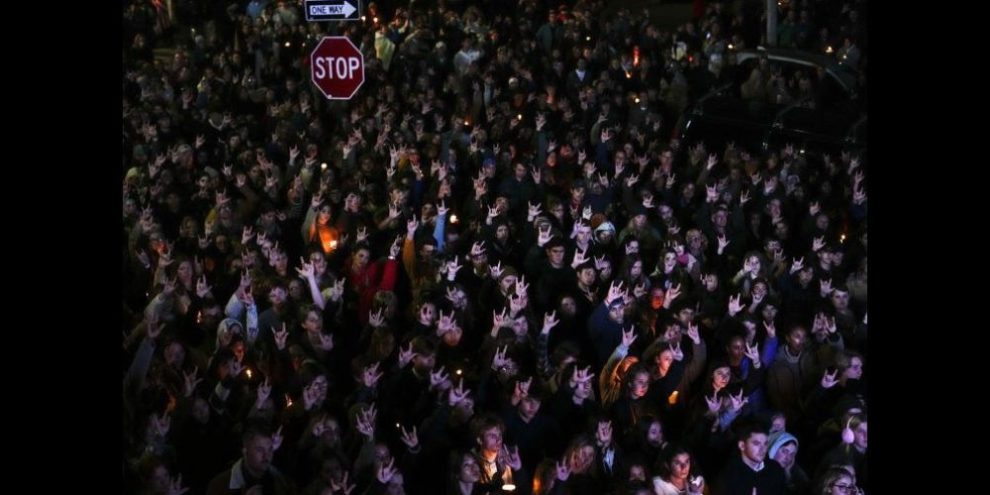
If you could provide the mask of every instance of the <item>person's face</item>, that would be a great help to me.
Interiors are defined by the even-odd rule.
[[[690,454],[682,453],[673,457],[670,462],[671,477],[675,479],[687,479],[690,474],[691,464]]]
[[[768,447],[767,435],[761,432],[751,434],[747,439],[738,442],[738,446],[744,458],[754,463],[760,463],[765,459]]]
[[[522,181],[526,176],[526,167],[521,164],[517,163],[514,168],[514,173],[516,180]]]
[[[631,383],[630,390],[632,398],[637,399],[644,397],[648,391],[650,379],[648,374],[644,372],[636,374]]]
[[[798,278],[799,282],[803,285],[807,285],[811,282],[813,278],[814,272],[812,267],[807,267],[798,272]]]
[[[744,355],[745,349],[745,344],[743,338],[738,336],[733,338],[730,342],[728,346],[728,353],[730,358],[734,361],[741,360]]]
[[[365,249],[359,249],[354,255],[354,264],[356,268],[360,269],[364,269],[368,264],[370,257],[370,253]]]
[[[285,302],[288,294],[284,288],[280,287],[275,287],[270,290],[269,294],[269,298],[272,303],[277,305]]]
[[[829,487],[828,495],[844,495],[857,493],[855,482],[851,476],[839,476]]]
[[[316,311],[309,311],[307,314],[303,324],[304,329],[309,332],[313,333],[322,331],[322,318],[320,314]]]
[[[816,227],[821,230],[826,230],[829,224],[829,220],[828,215],[820,214],[816,216]]]
[[[867,422],[862,422],[854,431],[855,438],[854,442],[854,446],[861,451],[867,451]]]
[[[845,371],[843,376],[847,379],[861,379],[863,372],[863,362],[861,358],[857,357],[852,357],[850,360],[850,366]]]
[[[783,240],[788,239],[789,235],[789,228],[785,222],[779,222],[774,225],[775,236]]]
[[[259,476],[265,473],[269,468],[273,454],[272,441],[270,437],[266,436],[255,436],[249,440],[242,450],[244,457],[245,465],[253,475]]]
[[[512,293],[513,288],[517,282],[517,277],[514,275],[507,275],[502,277],[499,283],[501,290],[503,294],[508,294]]]
[[[770,433],[780,432],[786,430],[786,417],[782,415],[778,414],[773,419],[771,424]]]
[[[712,292],[716,291],[718,287],[718,280],[717,276],[713,274],[709,274],[704,280],[705,287],[707,291]]]
[[[657,368],[662,375],[666,375],[670,367],[674,360],[673,352],[668,349],[658,354],[656,358]]]
[[[630,270],[630,276],[633,278],[639,278],[642,274],[642,261],[638,260],[631,265]]]
[[[805,345],[807,338],[807,332],[802,328],[790,332],[786,338],[787,345],[791,353],[794,354],[801,352]]]
[[[577,203],[582,202],[584,198],[586,193],[586,188],[582,187],[571,188],[571,198],[572,202]]]
[[[320,225],[326,225],[330,222],[331,214],[331,209],[329,205],[325,205],[320,208],[317,220]]]
[[[193,268],[191,263],[187,261],[184,261],[178,265],[177,273],[178,277],[183,280],[188,280],[192,277],[193,273]]]
[[[288,286],[288,295],[292,300],[297,301],[302,300],[304,293],[304,289],[302,283],[297,279],[293,279]]]
[[[761,311],[761,314],[765,322],[772,322],[775,318],[778,313],[778,308],[771,304],[766,304]]]
[[[645,214],[638,214],[633,217],[633,224],[636,229],[641,229],[645,228],[646,224],[647,218]]]
[[[654,447],[658,447],[662,446],[664,440],[662,424],[658,421],[653,421],[650,425],[647,432],[647,440],[650,445]]]
[[[575,398],[582,401],[590,398],[592,394],[592,390],[591,381],[582,381],[577,383],[574,389],[573,394]]]
[[[501,242],[505,242],[508,238],[509,230],[508,226],[504,225],[499,225],[496,230],[496,239]]]
[[[473,456],[469,455],[462,456],[458,478],[462,483],[474,483],[480,480],[481,476],[481,470]]]
[[[591,234],[591,230],[590,226],[581,225],[577,228],[576,235],[576,241],[580,244],[585,244],[590,241]]]
[[[185,351],[182,346],[182,345],[177,342],[172,342],[165,350],[165,359],[168,366],[176,369],[180,368],[185,358]]]
[[[596,271],[592,268],[585,268],[578,273],[579,282],[583,285],[587,287],[591,287],[595,283],[597,275]]]
[[[753,273],[758,273],[761,267],[761,261],[756,255],[748,257],[745,262],[747,264],[745,265],[753,268]]]
[[[562,315],[567,316],[574,316],[576,313],[576,304],[575,300],[571,297],[564,297],[561,301],[560,308]]]
[[[524,397],[519,404],[519,414],[524,420],[529,421],[533,419],[540,409],[541,404],[541,400],[533,397]]]
[[[617,323],[623,323],[624,317],[624,312],[625,304],[615,304],[614,306],[610,306],[608,315],[611,320]]]
[[[231,349],[237,362],[242,363],[246,352],[246,347],[242,340],[232,345]]]
[[[713,375],[713,384],[716,389],[720,389],[724,388],[729,384],[731,376],[731,372],[729,367],[721,367],[714,370]]]
[[[571,468],[572,472],[577,472],[579,473],[584,472],[591,466],[594,461],[595,455],[595,451],[593,447],[589,445],[585,445],[573,453],[570,460]]]
[[[630,481],[641,481],[645,482],[646,478],[646,473],[645,469],[641,464],[635,464],[629,467],[629,475]],[[653,492],[645,491],[644,493],[648,494]]]
[[[502,449],[503,443],[502,433],[498,427],[491,427],[491,428],[484,430],[481,434],[480,442],[482,451],[489,453],[498,452]]]
[[[419,313],[419,320],[421,324],[428,325],[432,325],[436,318],[436,310],[435,306],[431,303],[426,303],[421,306]]]
[[[789,470],[793,465],[798,448],[794,442],[790,442],[779,448],[773,457],[784,469]]]
[[[169,486],[170,480],[168,471],[163,464],[155,467],[150,477],[148,484],[152,493],[165,495],[169,493]]]
[[[667,326],[664,332],[664,341],[673,344],[680,343],[682,335],[682,331],[680,326],[676,324],[672,324]]]
[[[422,374],[431,371],[434,367],[436,362],[436,358],[435,353],[431,353],[424,355],[416,355],[413,359],[413,364],[417,371],[418,371]]]
[[[190,219],[183,222],[180,231],[180,235],[185,238],[195,238],[198,234],[198,223],[194,220]]]
[[[675,267],[677,262],[676,257],[676,253],[668,251],[664,253],[664,257],[663,259],[664,263],[664,267],[667,271],[671,270]]]
[[[639,248],[640,248],[638,240],[631,240],[627,245],[627,254],[638,254],[639,252]]]
[[[848,308],[849,300],[849,295],[848,291],[834,290],[831,295],[831,300],[834,307],[838,310],[844,310]]]
[[[723,228],[727,225],[728,219],[728,213],[723,210],[718,210],[713,216],[713,223],[718,227]]]
[[[507,198],[503,196],[498,196],[495,201],[495,205],[497,210],[500,214],[507,212],[509,208],[509,204]]]
[[[560,267],[563,263],[565,252],[565,248],[561,246],[556,246],[548,250],[548,257],[551,265],[555,267]]]
[[[462,338],[463,332],[459,325],[454,325],[451,330],[443,333],[441,339],[445,345],[452,347],[457,346]]]
[[[205,424],[209,421],[210,415],[210,409],[207,401],[198,397],[193,401],[191,413],[194,420],[201,424]]]
[[[607,280],[611,279],[612,275],[612,267],[611,262],[606,260],[602,265],[601,269],[599,271],[599,276],[601,280]]]

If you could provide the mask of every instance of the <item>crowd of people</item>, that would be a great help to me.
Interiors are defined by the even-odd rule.
[[[677,122],[688,106],[734,69],[727,51],[763,44],[763,2],[710,2],[676,30],[661,28],[647,11],[635,13],[601,0],[382,2],[363,4],[360,22],[306,23],[300,1],[154,2],[125,5],[122,84],[123,436],[125,493],[156,494],[654,494],[846,494],[867,491],[867,157],[845,152],[830,156],[796,151],[794,145],[763,151],[732,142],[721,150],[678,141]],[[780,3],[779,45],[833,54],[865,75],[865,1],[795,0]],[[310,82],[309,52],[326,35],[348,36],[364,55],[365,83],[350,101],[327,101]]]

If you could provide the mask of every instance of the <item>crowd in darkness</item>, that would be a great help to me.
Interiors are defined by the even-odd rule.
[[[768,150],[679,142],[678,124],[689,105],[725,80],[747,80],[746,99],[772,98],[763,74],[740,74],[732,51],[764,44],[764,1],[696,2],[693,19],[673,29],[661,28],[658,19],[603,0],[380,1],[362,5],[360,21],[307,23],[300,1],[142,1],[124,2],[122,58],[123,481],[126,493],[153,494],[659,494],[845,494],[870,489],[867,471],[867,209],[865,153],[806,154],[790,145]],[[794,0],[779,3],[778,45],[834,56],[866,79],[865,0]],[[309,53],[325,35],[348,36],[364,55],[365,83],[350,101],[328,101],[310,81]],[[814,71],[783,82],[784,91],[798,92],[817,82]]]

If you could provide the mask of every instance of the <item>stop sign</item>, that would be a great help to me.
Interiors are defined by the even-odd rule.
[[[327,98],[347,100],[351,98],[364,82],[364,64],[363,55],[353,43],[346,37],[324,37],[310,55],[311,67],[311,77],[313,82]]]

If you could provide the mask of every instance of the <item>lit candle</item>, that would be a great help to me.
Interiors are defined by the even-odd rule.
[[[458,223],[458,217],[455,215],[451,215],[450,220],[451,223],[454,224]]]
[[[247,378],[250,379],[252,378],[252,371],[249,369],[247,369],[245,370]]]
[[[328,164],[325,162],[324,161],[321,165],[321,170],[325,170],[327,168]]]
[[[330,246],[331,250],[333,250],[337,248],[338,242],[337,240],[333,240],[330,242]]]

